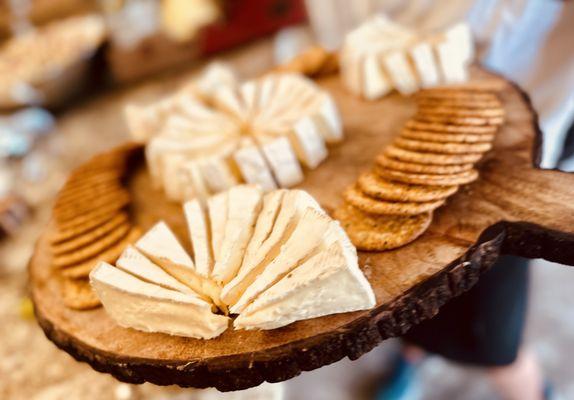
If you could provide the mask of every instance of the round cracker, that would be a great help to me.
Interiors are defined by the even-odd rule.
[[[504,117],[470,117],[450,115],[446,115],[423,113],[418,112],[415,116],[414,119],[418,121],[425,122],[449,124],[465,126],[498,126],[504,123]]]
[[[389,201],[412,202],[425,202],[445,199],[457,191],[458,186],[438,186],[416,185],[399,182],[393,182],[382,178],[375,173],[369,172],[361,175],[358,180],[358,185],[363,192],[370,196],[375,198]]]
[[[492,147],[491,142],[477,143],[444,143],[430,142],[413,139],[410,139],[402,137],[398,137],[394,140],[393,144],[397,147],[407,150],[422,152],[427,152],[441,154],[459,154],[482,153],[489,151]]]
[[[414,120],[410,120],[406,123],[405,128],[416,130],[436,132],[440,133],[463,134],[470,134],[477,135],[481,134],[490,135],[494,135],[497,131],[497,127],[488,125],[480,126],[467,126],[453,125],[446,123],[433,123]]]
[[[125,212],[121,211],[118,213],[112,213],[102,214],[97,217],[78,225],[63,229],[57,229],[50,237],[50,242],[54,244],[65,241],[90,231],[108,222],[112,219],[116,217],[117,214],[123,214],[127,216]]]
[[[453,174],[466,171],[472,169],[474,164],[470,163],[465,164],[447,165],[429,165],[414,163],[410,163],[393,159],[381,154],[376,159],[377,164],[381,167],[399,171],[416,173],[427,174]]]
[[[429,131],[412,130],[406,128],[401,132],[401,136],[405,138],[430,142],[447,143],[482,143],[491,142],[495,139],[495,134],[483,134],[479,135],[467,134],[459,134],[441,133]]]
[[[503,108],[499,107],[483,108],[478,108],[436,105],[431,106],[427,105],[418,105],[418,114],[423,115],[440,115],[460,117],[468,117],[489,118],[504,117],[505,113]]]
[[[107,235],[94,242],[79,249],[71,253],[62,254],[54,256],[52,264],[58,268],[63,268],[75,265],[95,256],[116,244],[128,235],[131,225],[127,222],[120,225]]]
[[[73,213],[66,214],[60,218],[56,215],[55,215],[58,225],[61,230],[68,230],[86,224],[90,224],[92,220],[105,220],[109,214],[114,214],[128,205],[131,201],[129,194],[128,196],[124,197],[113,202],[108,202],[101,205],[101,206],[88,211],[76,211]]]
[[[101,305],[100,301],[90,284],[88,279],[62,279],[60,283],[60,288],[64,304],[69,308],[77,310],[86,310],[95,308]]]
[[[406,150],[392,145],[388,145],[384,152],[387,156],[401,161],[414,163],[440,165],[451,165],[473,163],[478,162],[482,157],[482,153],[456,154],[442,154],[421,152]]]
[[[421,97],[416,99],[417,105],[420,107],[443,106],[452,107],[459,107],[475,109],[498,108],[502,108],[502,103],[494,96],[490,99],[476,99],[472,97],[466,98],[433,97]]]
[[[127,213],[119,213],[115,215],[108,221],[92,230],[90,230],[79,235],[72,237],[67,240],[52,244],[52,250],[54,255],[59,255],[71,252],[83,247],[92,242],[97,241],[123,224],[129,223]]]
[[[447,175],[425,174],[417,174],[392,170],[378,167],[380,168],[376,168],[376,173],[383,178],[390,180],[413,184],[438,186],[461,185],[470,183],[478,179],[478,171],[474,169],[460,173]]]
[[[339,220],[342,226],[353,243],[359,250],[368,251],[381,251],[394,249],[405,245],[412,242],[424,233],[429,226],[432,220],[432,213],[429,212],[412,216],[397,216],[391,215],[377,216],[364,213],[350,205],[346,204],[335,211],[334,217]]]
[[[345,191],[343,196],[348,203],[365,212],[371,214],[402,215],[415,215],[434,210],[444,204],[444,200],[439,200],[427,202],[400,202],[386,201],[373,198],[365,194],[356,186],[352,186]]]

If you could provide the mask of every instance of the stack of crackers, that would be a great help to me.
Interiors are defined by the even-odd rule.
[[[457,192],[460,186],[476,180],[478,175],[475,165],[492,146],[495,134],[504,121],[505,111],[496,94],[482,87],[463,87],[422,90],[416,97],[418,108],[416,115],[408,121],[401,133],[377,158],[375,168],[359,177],[357,182],[344,193],[345,204],[336,211],[335,216],[339,219],[357,248],[368,251],[381,251],[396,248],[412,242],[426,230],[432,221],[433,211],[444,204],[447,198]]]
[[[89,309],[99,306],[100,302],[90,287],[88,277],[90,272],[98,261],[115,262],[124,248],[138,238],[139,230],[131,225],[126,207],[130,204],[130,196],[122,182],[128,166],[128,161],[137,148],[133,145],[127,145],[111,152],[102,154],[97,156],[72,173],[59,195],[53,209],[53,218],[56,226],[50,237],[52,264],[55,272],[61,279],[63,298],[67,306],[74,309]]]

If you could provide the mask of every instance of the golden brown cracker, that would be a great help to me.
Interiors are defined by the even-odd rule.
[[[465,126],[501,126],[504,122],[504,117],[470,117],[450,115],[431,114],[421,113],[417,113],[414,118],[416,121],[434,123],[438,123]]]
[[[381,251],[394,249],[405,245],[412,242],[424,233],[429,226],[432,220],[432,212],[424,213],[412,216],[380,215],[378,216],[365,213],[348,204],[345,204],[337,209],[334,214],[335,218],[339,220],[342,226],[355,246],[360,250],[367,251]]]
[[[95,256],[110,247],[119,242],[127,235],[130,230],[130,223],[123,223],[117,227],[107,235],[94,242],[91,243],[71,253],[56,255],[53,258],[52,264],[58,268],[63,268],[75,265]]]
[[[452,174],[467,171],[473,168],[474,164],[470,163],[465,164],[445,165],[436,165],[426,164],[410,163],[393,159],[382,154],[376,158],[376,163],[381,167],[399,171],[426,174]]]
[[[106,262],[111,264],[115,263],[123,251],[129,244],[133,244],[141,235],[141,231],[137,228],[132,228],[129,234],[119,242],[96,256],[75,265],[66,268],[59,271],[61,275],[70,278],[76,278],[87,277],[93,268],[101,261]]]
[[[398,171],[377,167],[375,172],[384,179],[412,184],[424,185],[441,186],[461,185],[470,183],[478,178],[478,172],[474,169],[455,174],[446,175],[426,174],[417,174]]]
[[[52,251],[54,255],[59,255],[71,252],[81,248],[90,243],[98,240],[124,224],[129,224],[127,213],[118,213],[108,221],[92,230],[90,230],[67,240],[52,244]]]
[[[412,119],[405,124],[405,128],[409,129],[442,133],[463,134],[470,134],[477,135],[482,134],[489,135],[493,135],[497,132],[498,128],[495,126],[486,125],[482,126],[469,126],[453,125],[446,123],[435,123],[419,121]]]
[[[55,218],[58,223],[65,223],[74,219],[87,213],[94,212],[101,208],[108,208],[116,204],[121,208],[130,203],[131,198],[128,192],[124,190],[113,192],[100,196],[95,196],[91,199],[85,199],[80,201],[72,202],[54,209],[53,213]]]
[[[93,220],[102,221],[108,219],[110,214],[115,214],[118,212],[130,203],[130,198],[128,196],[117,201],[106,203],[99,207],[95,208],[92,210],[77,214],[72,217],[68,214],[65,218],[59,218],[56,214],[56,219],[59,229],[63,231],[71,229],[87,224],[92,224]]]
[[[478,98],[470,97],[466,98],[438,97],[418,97],[416,100],[417,106],[422,107],[431,107],[442,106],[458,108],[480,109],[497,108],[502,108],[502,104],[494,94],[491,98]]]
[[[108,222],[119,214],[128,215],[124,211],[114,212],[115,213],[102,214],[99,218],[95,218],[87,222],[82,225],[74,226],[67,229],[55,229],[53,233],[50,236],[50,242],[54,244],[65,241],[90,231]]]
[[[489,118],[504,117],[505,115],[504,109],[499,107],[483,108],[461,107],[457,107],[438,105],[440,106],[419,105],[417,111],[418,115],[441,115],[459,117],[466,117]]]
[[[350,204],[364,212],[372,214],[405,215],[414,215],[434,210],[444,204],[444,200],[439,200],[427,202],[405,202],[387,201],[373,198],[365,194],[356,186],[352,186],[345,191],[343,195],[344,199]]]
[[[118,183],[113,183],[100,186],[95,186],[91,188],[86,188],[85,190],[81,191],[59,196],[55,202],[54,209],[63,208],[75,203],[84,201],[98,197],[107,196],[121,192],[125,192],[126,190],[123,186]]]
[[[60,279],[60,287],[64,304],[69,308],[77,310],[86,310],[93,309],[100,306],[101,303],[91,286],[88,279]]]
[[[406,138],[402,137],[399,137],[394,140],[393,145],[402,149],[426,153],[447,154],[461,154],[484,153],[488,151],[492,148],[492,144],[489,142],[473,143],[448,143],[444,142],[438,143]]]
[[[414,163],[440,165],[451,165],[473,163],[478,162],[482,157],[482,153],[456,154],[442,154],[422,152],[407,150],[392,145],[388,145],[384,152],[387,156],[401,161]]]
[[[382,178],[373,172],[361,174],[357,182],[360,189],[366,194],[375,198],[389,201],[410,202],[425,202],[445,199],[457,191],[458,186],[438,186],[416,185],[398,182],[393,182]]]
[[[491,142],[495,139],[495,134],[481,134],[477,135],[458,133],[460,134],[442,133],[429,131],[413,130],[405,128],[401,133],[401,137],[429,142],[448,143],[482,143]]]

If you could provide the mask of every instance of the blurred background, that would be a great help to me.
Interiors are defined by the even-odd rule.
[[[522,85],[532,97],[545,136],[543,166],[574,171],[572,136],[568,136],[574,115],[574,8],[572,2],[513,0],[446,1],[250,0],[1,0],[0,7],[0,319],[0,399],[334,399],[369,399],[373,384],[386,373],[386,361],[393,353],[397,344],[390,340],[357,361],[345,360],[281,384],[263,386],[249,391],[222,395],[212,391],[125,385],[74,360],[47,340],[33,319],[32,306],[26,292],[26,266],[36,239],[48,219],[52,202],[70,170],[93,154],[122,142],[128,138],[122,109],[125,102],[149,102],[167,94],[192,77],[211,59],[228,61],[244,79],[256,75],[316,44],[333,50],[339,47],[345,34],[376,12],[384,12],[401,23],[422,30],[440,29],[462,19],[470,22],[477,44],[479,61]],[[574,276],[564,267],[537,260],[534,265],[526,342],[539,356],[546,373],[566,399],[574,399],[574,374],[569,364],[574,354]],[[424,399],[490,399],[495,397],[483,373],[431,357],[421,366]]]

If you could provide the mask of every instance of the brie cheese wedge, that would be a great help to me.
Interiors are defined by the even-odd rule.
[[[379,99],[394,89],[405,95],[411,94],[420,88],[432,87],[446,83],[462,82],[468,79],[468,68],[474,56],[474,47],[471,33],[467,24],[459,23],[443,32],[418,32],[391,21],[383,15],[377,15],[346,35],[341,53],[341,76],[343,84],[354,94],[369,100]]]
[[[158,332],[180,336],[204,339],[210,339],[218,336],[226,330],[229,324],[229,318],[212,312],[211,304],[193,295],[169,289],[143,281],[127,273],[104,262],[100,262],[90,273],[90,281],[109,316],[121,326],[147,332]]]
[[[191,288],[194,292],[202,296],[209,301],[213,301],[217,306],[221,305],[219,298],[220,289],[210,280],[203,277],[196,269],[192,259],[181,245],[175,235],[164,222],[159,222],[135,243],[135,247],[153,262],[162,268],[168,273],[184,284]]]
[[[264,195],[260,187],[252,185],[240,185],[207,199],[206,206],[198,199],[184,203],[184,211],[193,250],[193,259],[164,222],[157,223],[133,247],[128,245],[115,266],[102,262],[90,274],[91,283],[107,312],[119,325],[145,331],[208,339],[218,336],[229,326],[228,313],[238,314],[234,323],[235,329],[274,329],[296,321],[331,314],[367,309],[374,306],[375,298],[369,283],[359,268],[356,250],[339,223],[328,216],[311,195],[301,190],[277,190]]]
[[[275,329],[297,321],[331,314],[370,309],[375,306],[375,297],[370,285],[358,267],[356,258],[351,262],[343,255],[344,249],[340,243],[335,243],[311,257],[272,286],[249,305],[234,321],[234,328],[239,329]]]
[[[266,192],[281,187],[291,187],[301,182],[304,176],[302,166],[315,169],[328,155],[326,144],[342,141],[343,130],[336,104],[329,94],[305,76],[289,73],[276,73],[239,84],[231,77],[231,73],[213,65],[199,80],[193,81],[175,95],[146,107],[130,106],[125,111],[133,138],[146,142],[146,157],[154,186],[163,189],[170,200],[183,201],[197,197],[202,199],[240,183],[259,184]],[[221,75],[221,82],[216,78]]]
[[[221,244],[220,255],[213,268],[212,276],[220,285],[224,285],[230,281],[237,273],[241,265],[245,251],[253,233],[256,220],[261,208],[262,196],[262,191],[258,186],[242,185],[233,188],[228,191],[227,222],[225,228],[225,234]]]

